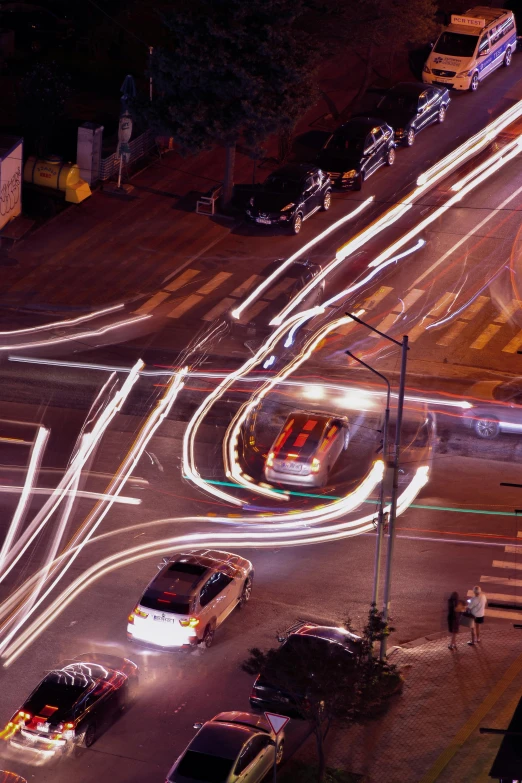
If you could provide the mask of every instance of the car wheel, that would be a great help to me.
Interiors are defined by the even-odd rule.
[[[406,145],[409,147],[413,146],[413,145],[415,141],[415,131],[412,127],[408,131],[406,138]]]
[[[284,740],[282,740],[277,744],[276,751],[276,764],[278,767],[281,763],[283,758],[284,750]]]
[[[441,106],[438,113],[438,117],[437,119],[439,123],[443,123],[445,120],[446,112],[446,108],[445,106]]]
[[[477,419],[474,424],[475,433],[479,437],[485,439],[494,439],[499,433],[500,429],[499,422],[491,417],[487,419]]]
[[[478,89],[479,81],[478,74],[479,73],[475,72],[472,77],[470,85],[470,91],[475,91]]]
[[[294,217],[293,218],[291,225],[291,232],[295,235],[299,234],[301,230],[302,226],[302,216],[300,213],[296,213]]]
[[[364,181],[364,177],[363,172],[359,173],[354,181],[353,185],[353,189],[356,191],[360,191],[362,189],[362,185]]]
[[[331,205],[331,192],[330,190],[326,190],[323,197],[322,207],[322,211],[328,211]]]
[[[386,158],[386,163],[388,166],[392,166],[394,164],[395,160],[396,153],[394,147],[391,147],[388,151]]]
[[[250,599],[252,590],[252,586],[253,582],[252,578],[249,576],[245,581],[239,603],[239,607],[243,608]]]
[[[206,628],[204,633],[203,640],[203,644],[207,649],[211,647],[213,643],[215,631],[213,627],[209,624]]]
[[[505,67],[509,67],[511,63],[512,59],[512,53],[510,48],[506,49],[506,50],[503,62],[503,66]]]
[[[76,756],[81,756],[86,748],[90,747],[94,744],[96,737],[96,727],[94,723],[87,726],[78,739],[75,745],[74,750]]]

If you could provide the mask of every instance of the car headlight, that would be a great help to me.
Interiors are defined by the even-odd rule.
[[[459,73],[457,73],[457,78],[463,78],[468,76],[472,73],[470,71],[466,70]]]
[[[423,73],[431,74],[431,71],[429,67],[428,67],[426,63],[423,67]]]
[[[284,212],[290,209],[295,206],[295,203],[291,202],[293,203],[290,203],[280,210],[283,212]]]
[[[357,176],[357,171],[355,170],[348,170],[350,171],[343,172],[342,177],[345,178],[353,178]]]

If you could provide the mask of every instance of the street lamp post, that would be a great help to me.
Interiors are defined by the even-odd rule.
[[[408,336],[404,335],[402,341],[398,341],[367,323],[351,313],[345,313],[348,317],[401,348],[401,367],[399,384],[393,466],[393,479],[390,506],[388,543],[386,559],[386,565],[383,607],[383,619],[386,625],[388,623],[391,591],[392,565],[395,539],[395,527],[398,493],[398,486],[400,459],[401,430],[404,401],[408,343]],[[386,659],[387,639],[386,633],[381,641],[380,654],[380,660]]]

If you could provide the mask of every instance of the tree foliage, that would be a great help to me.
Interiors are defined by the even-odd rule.
[[[50,152],[47,147],[53,132],[64,116],[66,103],[71,93],[71,85],[70,78],[55,62],[47,64],[40,63],[35,65],[22,77],[18,86],[17,96],[17,107],[19,120],[29,147],[33,146],[37,155],[42,156]]]
[[[374,643],[390,632],[379,612],[372,606],[357,651],[352,655],[339,645],[326,642],[313,636],[301,637],[292,636],[281,646],[264,652],[256,648],[250,650],[250,656],[242,665],[243,670],[254,675],[260,674],[266,681],[286,692],[300,705],[301,716],[309,721],[311,729],[315,736],[319,763],[319,781],[323,780],[326,768],[324,742],[333,723],[348,724],[358,722],[377,714],[386,697],[397,691],[401,684],[401,677],[395,666],[374,657],[372,653]]]

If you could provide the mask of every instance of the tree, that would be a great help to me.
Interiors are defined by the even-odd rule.
[[[224,202],[231,198],[236,143],[240,140],[255,158],[259,155],[261,145],[270,134],[292,129],[303,112],[313,104],[316,96],[313,77],[317,53],[312,37],[295,27],[302,10],[302,0],[195,0],[189,4],[181,2],[176,12],[167,11],[163,18],[170,32],[171,45],[155,49],[151,62],[155,97],[151,104],[141,103],[141,109],[152,128],[174,137],[183,152],[196,153],[218,142],[226,148],[226,168],[224,180]]]
[[[378,713],[386,697],[400,689],[403,681],[395,666],[375,658],[372,653],[373,645],[390,631],[382,617],[373,604],[361,640],[353,655],[340,645],[312,636],[291,635],[280,647],[263,652],[257,648],[251,649],[249,658],[242,665],[243,670],[252,675],[260,675],[268,682],[286,692],[297,702],[302,717],[308,721],[315,738],[318,757],[318,782],[322,783],[326,770],[325,741],[333,724],[337,723],[346,725],[361,721]]]
[[[21,78],[17,92],[17,106],[20,123],[23,129],[24,136],[34,148],[37,156],[42,156],[50,152],[47,148],[52,134],[64,115],[66,102],[71,93],[70,78],[56,63],[52,62],[48,64],[41,63],[34,66]]]

